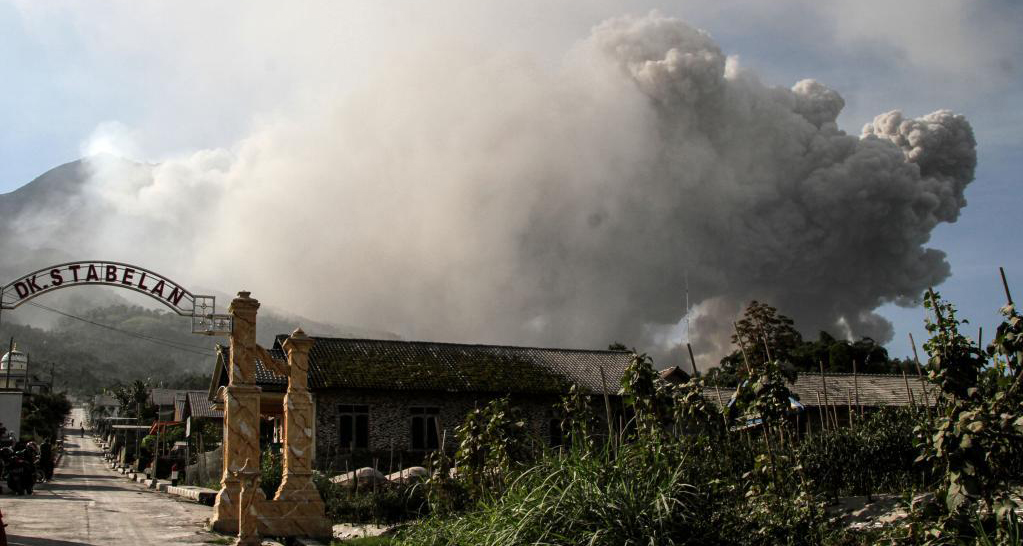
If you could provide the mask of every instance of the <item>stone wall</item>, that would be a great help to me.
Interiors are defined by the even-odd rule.
[[[197,463],[186,466],[185,479],[186,485],[201,485],[205,487],[214,482],[219,482],[222,476],[223,468],[223,457],[222,446],[219,446],[211,452],[196,454]]]
[[[390,466],[397,467],[400,458],[404,466],[418,464],[425,452],[412,450],[411,443],[412,416],[409,410],[414,407],[435,407],[439,409],[438,419],[442,432],[446,436],[445,449],[452,452],[455,448],[454,429],[464,421],[468,412],[476,407],[483,407],[497,396],[484,394],[392,391],[346,390],[316,391],[316,465],[317,469],[342,471],[348,468],[372,465],[372,458],[380,459],[376,467],[386,470]],[[369,410],[369,448],[352,454],[339,444],[339,405],[367,405]],[[553,407],[559,400],[559,396],[512,396],[511,402],[522,411],[530,433],[539,442],[547,442],[550,434],[549,423],[554,416]]]

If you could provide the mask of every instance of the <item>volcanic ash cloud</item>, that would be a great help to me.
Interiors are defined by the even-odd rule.
[[[692,327],[698,353],[717,356],[724,350],[732,319],[751,298],[769,302],[794,318],[807,334],[822,329],[887,341],[892,327],[872,311],[885,302],[908,302],[950,275],[943,253],[925,246],[935,225],[956,220],[976,164],[975,141],[968,121],[946,110],[911,119],[896,111],[881,114],[856,137],[839,130],[835,122],[845,103],[838,92],[810,79],[786,89],[768,86],[721,51],[709,35],[678,20],[655,14],[606,20],[556,64],[522,57],[445,49],[442,54],[406,52],[365,79],[356,90],[285,111],[234,146],[156,165],[149,183],[124,186],[108,168],[93,168],[91,197],[130,212],[107,222],[105,241],[132,257],[158,263],[164,254],[141,243],[175,223],[190,226],[169,264],[226,291],[244,287],[280,306],[338,321],[392,330],[409,337],[443,340],[599,347],[617,340],[663,356],[670,350],[683,314],[685,277],[696,308]],[[180,192],[203,193],[194,199],[181,199]]]

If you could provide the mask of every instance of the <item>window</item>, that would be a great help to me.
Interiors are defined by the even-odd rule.
[[[365,405],[340,405],[338,410],[339,414],[339,442],[341,450],[360,449],[368,449],[369,423],[369,407]]]
[[[411,420],[411,448],[414,450],[435,450],[439,448],[439,432],[440,428],[438,416],[439,412],[439,408],[433,407],[417,407],[410,408]]]

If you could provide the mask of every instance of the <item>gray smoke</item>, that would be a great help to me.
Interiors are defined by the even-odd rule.
[[[764,85],[698,28],[655,14],[604,21],[559,61],[511,54],[489,56],[455,49],[403,56],[394,66],[372,72],[355,93],[329,95],[287,108],[231,147],[163,161],[146,176],[125,176],[123,162],[101,157],[91,160],[86,196],[98,211],[80,237],[68,236],[75,250],[140,264],[228,292],[244,288],[279,308],[422,339],[590,347],[621,341],[663,357],[677,348],[687,280],[694,308],[691,333],[704,367],[725,350],[731,322],[751,298],[773,303],[811,335],[819,329],[888,341],[892,326],[873,311],[885,302],[908,302],[951,272],[942,252],[925,246],[938,222],[955,222],[977,162],[971,125],[961,116],[943,110],[913,120],[896,111],[880,115],[855,137],[835,125],[844,102],[838,92],[810,79],[786,89]]]

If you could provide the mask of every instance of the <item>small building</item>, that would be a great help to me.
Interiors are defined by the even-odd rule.
[[[0,389],[0,424],[7,430],[0,438],[0,446],[7,446],[12,444],[20,438],[22,409],[24,392],[18,389]]]
[[[814,431],[826,426],[830,428],[836,421],[839,426],[847,426],[861,414],[865,415],[882,407],[935,406],[939,392],[938,387],[918,376],[911,377],[893,374],[866,374],[799,372],[795,382],[786,383],[792,394],[793,416],[801,431]],[[705,399],[720,407],[729,403],[734,394],[734,388],[709,386],[703,393]]]
[[[28,354],[18,350],[16,343],[12,350],[0,357],[0,388],[7,389],[16,389],[28,393],[49,393],[52,389],[52,377],[48,380],[41,379],[37,374],[31,374],[30,358]]]
[[[91,401],[91,406],[94,420],[99,417],[115,417],[119,416],[121,409],[120,403],[115,397],[105,394],[98,394],[93,397]]]
[[[922,407],[935,405],[939,395],[938,387],[921,377],[890,374],[814,373],[799,373],[795,382],[789,385],[790,390],[805,408],[800,424],[803,431],[820,429],[825,406],[840,426],[847,426],[860,414],[864,415],[883,407]]]
[[[182,421],[181,417],[184,410],[187,394],[191,392],[205,393],[207,391],[192,391],[179,389],[151,388],[149,395],[149,400],[157,409],[159,421]]]
[[[680,367],[676,365],[664,369],[659,372],[660,378],[664,381],[675,384],[680,384],[688,382],[691,378],[691,375],[685,371]]]
[[[484,406],[495,398],[507,396],[522,413],[532,437],[542,442],[555,442],[561,437],[560,417],[554,407],[573,385],[590,394],[606,393],[615,398],[622,377],[633,356],[628,351],[583,350],[403,341],[315,337],[309,357],[309,386],[315,405],[315,460],[318,468],[339,468],[339,461],[372,460],[412,461],[440,448],[455,450],[454,430],[472,409]],[[261,413],[271,416],[281,408],[288,381],[257,361],[256,382],[262,388]],[[227,384],[228,349],[220,346],[210,394]],[[278,335],[269,353],[274,359],[287,360]]]

